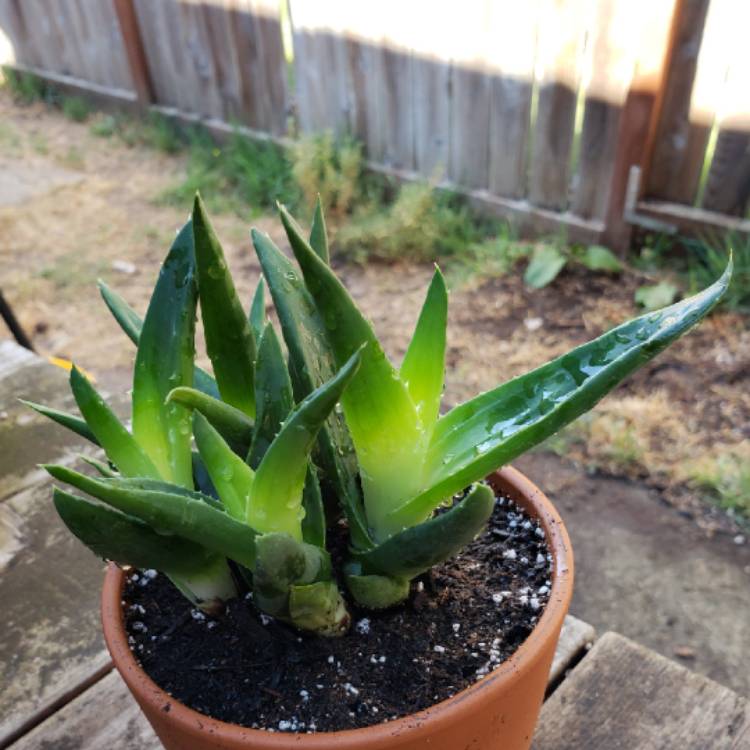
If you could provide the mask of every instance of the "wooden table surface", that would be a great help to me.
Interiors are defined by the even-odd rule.
[[[73,411],[64,373],[7,341],[0,341],[0,590],[4,619],[0,634],[0,750],[155,750],[161,746],[110,662],[99,631],[98,596],[104,566],[63,528],[51,505],[49,480],[35,466],[42,461],[72,462],[86,446],[55,425],[25,410],[17,401],[19,396]],[[550,677],[550,693],[544,705],[532,750],[750,750],[750,703],[730,690],[616,634],[606,633],[596,640],[592,627],[572,617],[567,618]]]

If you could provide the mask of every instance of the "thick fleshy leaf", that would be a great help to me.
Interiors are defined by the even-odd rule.
[[[53,495],[55,507],[67,528],[99,557],[139,568],[153,568],[169,574],[187,574],[196,573],[209,562],[213,554],[200,545],[177,536],[159,534],[148,525],[119,511],[77,496],[55,487]]]
[[[191,455],[190,412],[179,404],[165,403],[168,393],[175,387],[192,385],[194,366],[194,336],[197,296],[192,224],[189,220],[178,234],[163,264],[145,317],[136,355],[132,400],[133,434],[139,444],[149,456],[163,478],[186,487],[192,487],[192,462]]]
[[[118,472],[114,471],[109,464],[98,460],[90,456],[83,455],[79,455],[79,458],[97,471],[102,477],[113,478],[119,476]]]
[[[201,413],[220,434],[227,441],[235,448],[246,452],[252,440],[254,429],[253,421],[243,412],[220,400],[210,397],[196,389],[185,387],[179,387],[169,392],[166,403],[175,402],[187,408]]]
[[[240,302],[219,241],[208,218],[201,197],[196,195],[193,213],[193,225],[200,303],[207,350],[222,399],[251,417],[255,417],[254,377],[255,341],[251,327]]]
[[[322,385],[301,402],[286,421],[278,435],[266,452],[256,472],[249,508],[248,521],[253,528],[262,533],[283,532],[298,540],[302,540],[301,523],[304,512],[302,505],[303,488],[311,449],[319,430],[356,373],[360,363],[360,352],[355,352],[333,379]]]
[[[224,509],[223,505],[219,499],[199,491],[187,488],[160,480],[156,480],[139,477],[121,477],[119,475],[111,479],[115,480],[111,483],[120,488],[135,491],[160,492],[176,494],[208,504],[211,507],[223,511]]]
[[[308,468],[303,491],[303,500],[304,516],[302,520],[302,538],[306,543],[325,548],[326,532],[326,517],[316,470],[312,465],[308,463]]]
[[[118,324],[134,344],[138,345],[143,324],[142,319],[119,294],[109,287],[103,280],[99,280],[98,285],[102,298]],[[193,383],[195,388],[208,395],[217,398],[219,397],[218,388],[214,379],[208,372],[196,365],[194,370]]]
[[[424,522],[396,534],[372,550],[356,555],[356,560],[361,563],[365,572],[388,575],[397,579],[410,579],[428,570],[433,566],[453,556],[476,537],[485,526],[494,509],[494,493],[486,484],[476,484],[467,496],[451,509]]]
[[[84,419],[46,406],[22,399],[18,401],[62,426],[95,444],[99,445],[97,438],[86,423]]]
[[[414,494],[418,488],[426,436],[409,393],[380,346],[371,325],[361,313],[341,282],[304,239],[286,210],[281,206],[280,213],[294,253],[302,270],[306,285],[325,324],[325,332],[338,366],[365,343],[360,370],[341,400],[357,454],[364,491],[367,520],[377,537],[381,538],[388,532],[384,527],[388,513]]]
[[[320,195],[318,195],[310,234],[309,243],[312,248],[326,264],[330,264],[330,259],[328,239],[323,210]]]
[[[54,478],[67,483],[99,499],[108,505],[151,526],[155,531],[174,534],[197,543],[252,569],[255,559],[254,541],[256,534],[251,528],[205,502],[176,492],[151,491],[131,488],[123,484],[122,480],[94,478],[81,474],[67,467],[54,465],[44,467]]]
[[[377,610],[389,608],[407,599],[410,591],[410,580],[406,578],[401,579],[386,575],[370,574],[364,574],[361,565],[356,562],[348,562],[344,569],[345,578],[347,587],[357,604],[365,608]]]
[[[110,460],[123,475],[160,478],[160,474],[153,462],[108,406],[89,381],[74,365],[70,372],[70,386],[81,413]]]
[[[265,282],[261,276],[258,282],[252,301],[248,318],[256,343],[259,344],[266,323],[265,304]]]
[[[193,430],[197,447],[214,486],[227,512],[235,518],[244,522],[247,517],[247,507],[254,478],[254,472],[229,446],[218,432],[200,412],[195,412],[193,419]]]
[[[400,377],[406,386],[426,431],[430,431],[438,417],[444,382],[448,296],[444,279],[440,270],[436,268],[412,338],[400,369]]]
[[[282,424],[294,407],[291,381],[278,338],[270,322],[264,330],[259,343],[255,374],[256,418],[254,435],[247,458],[248,463],[254,470],[258,467],[269,446],[281,429]]]
[[[331,581],[319,581],[311,584],[291,586],[289,598],[289,619],[296,627],[313,632],[319,635],[331,637],[341,636],[348,630],[351,619],[335,582]]]
[[[301,401],[316,388],[334,375],[336,368],[334,357],[325,337],[325,327],[313,301],[295,267],[274,244],[268,236],[252,230],[253,242],[278,314],[289,355],[289,370],[296,400]],[[335,409],[319,432],[315,460],[320,470],[319,477],[322,487],[339,499],[349,524],[352,541],[355,547],[365,549],[372,545],[367,529],[357,478],[359,468],[343,415]]]
[[[588,410],[626,377],[655,356],[706,316],[723,295],[731,278],[731,262],[720,279],[701,293],[664,309],[631,320],[531,372],[518,377],[455,408],[438,421],[429,447],[426,489],[391,514],[391,520],[402,526],[410,526],[428,516],[441,501],[536,445]]]

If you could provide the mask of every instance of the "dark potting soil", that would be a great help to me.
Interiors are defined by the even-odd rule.
[[[541,528],[510,500],[499,498],[487,530],[458,556],[434,569],[413,584],[410,598],[404,605],[381,613],[352,608],[353,623],[349,634],[338,639],[305,635],[256,611],[250,596],[230,601],[224,614],[214,619],[191,607],[166,578],[152,570],[129,575],[125,593],[126,622],[132,651],[150,677],[174,698],[200,712],[227,722],[274,731],[332,731],[367,726],[417,712],[449,697],[483,677],[512,654],[531,632],[550,596],[551,558]]]

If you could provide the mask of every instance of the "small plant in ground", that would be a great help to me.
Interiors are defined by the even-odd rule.
[[[537,246],[532,255],[524,275],[524,280],[527,285],[536,289],[542,288],[550,284],[569,263],[577,263],[592,271],[604,272],[619,274],[624,268],[622,262],[607,248],[597,245],[593,245],[585,247],[575,246],[566,249],[563,243],[544,243]]]
[[[318,135],[303,137],[291,146],[292,175],[302,194],[302,202],[311,209],[319,198],[326,214],[338,221],[361,201],[361,184],[363,165],[362,149],[360,144],[350,139],[335,141],[332,133],[326,132]]]
[[[689,480],[693,486],[706,490],[709,494],[721,507],[743,515],[750,520],[750,441],[744,441],[736,445],[717,448],[709,455],[699,458],[689,469]]]
[[[64,96],[61,102],[61,108],[65,116],[75,122],[83,122],[87,120],[91,112],[91,106],[89,102],[81,97],[73,96]]]
[[[30,104],[36,101],[52,101],[55,97],[54,89],[42,79],[33,74],[14,70],[9,66],[3,66],[2,71],[3,86],[7,88],[15,101],[25,104]]]
[[[132,432],[125,428],[79,370],[71,371],[71,386],[82,417],[34,405],[37,410],[102,446],[110,463],[91,462],[99,475],[94,478],[64,466],[47,466],[50,474],[94,499],[55,487],[55,506],[69,528],[103,558],[164,571],[191,601],[212,612],[246,586],[260,610],[301,628],[325,635],[340,635],[350,622],[341,583],[361,606],[383,609],[406,599],[413,578],[457,553],[483,529],[494,507],[494,495],[482,479],[584,413],[618,383],[701,320],[724,293],[732,273],[729,266],[718,281],[693,298],[625,323],[548,363],[440,414],[446,352],[447,290],[440,270],[436,270],[404,359],[398,367],[389,361],[369,324],[330,267],[327,234],[319,204],[308,236],[283,207],[280,215],[298,265],[294,265],[265,234],[253,230],[252,239],[264,276],[246,313],[240,303],[221,248],[198,197],[191,218],[177,236],[163,266],[144,321],[110,288],[100,285],[106,303],[137,348],[132,395]],[[327,549],[327,530],[341,515],[350,540],[342,566],[335,569]],[[199,304],[212,374],[194,366],[194,323]],[[285,357],[275,330],[265,317],[265,284],[271,293],[287,352]]]

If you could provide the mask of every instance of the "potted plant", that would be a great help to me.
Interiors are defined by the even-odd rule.
[[[116,666],[167,748],[287,748],[528,747],[572,588],[573,562],[567,533],[547,498],[507,463],[589,409],[619,382],[706,316],[728,286],[732,267],[704,293],[632,320],[524,375],[441,414],[448,294],[437,268],[401,367],[391,364],[371,328],[329,265],[327,235],[319,205],[308,237],[282,206],[280,213],[298,268],[265,235],[253,230],[252,239],[264,275],[246,315],[200,198],[169,250],[143,321],[113,290],[100,283],[104,301],[137,347],[132,396],[132,431],[120,422],[80,370],[72,369],[70,383],[82,417],[29,405],[102,447],[108,463],[87,459],[97,473],[90,476],[65,466],[47,466],[51,475],[90,497],[54,487],[54,505],[69,529],[110,565],[102,599],[104,634]],[[212,375],[194,365],[194,326],[199,304]],[[265,285],[271,294],[286,348],[265,316]],[[215,649],[207,664],[190,661],[204,648]],[[284,673],[268,688],[265,680],[283,661]],[[177,634],[190,626],[193,640],[183,643]]]

